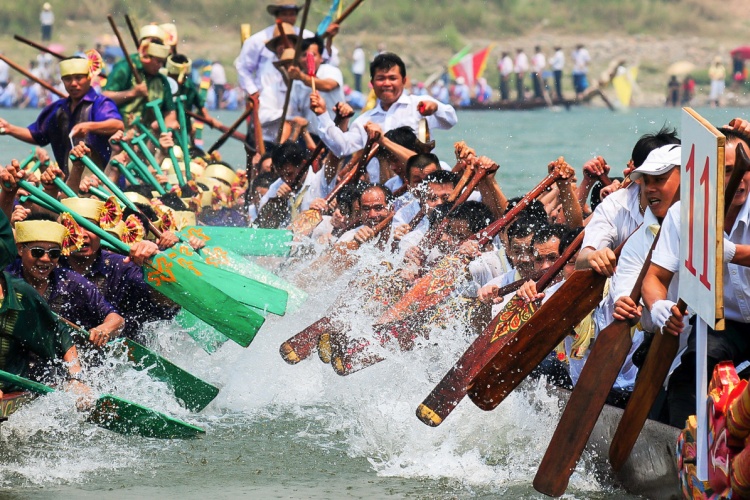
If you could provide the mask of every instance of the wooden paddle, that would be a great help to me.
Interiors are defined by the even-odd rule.
[[[303,38],[311,3],[311,0],[305,0],[305,4],[303,9],[303,13],[296,45],[295,44],[294,58],[291,64],[296,66],[298,63],[298,59],[301,52],[301,46]],[[279,129],[276,138],[276,143],[280,143],[283,131],[292,91],[293,85],[289,82],[286,92],[284,104],[283,105]],[[282,36],[285,37],[285,33],[281,26],[279,26],[279,30]]]
[[[419,406],[416,413],[418,418],[424,423],[431,426],[439,426],[477,382],[478,376],[510,339],[532,319],[536,317],[535,312],[540,308],[538,303],[527,303],[516,295],[490,323]],[[582,232],[566,249],[554,264],[548,269],[536,284],[539,291],[547,287],[577,251],[583,240]],[[561,295],[556,292],[548,302]]]
[[[112,395],[104,394],[98,398],[93,409],[90,414],[89,421],[107,429],[123,434],[135,434],[147,437],[167,439],[195,437],[206,432],[201,428],[162,413]],[[0,380],[29,391],[39,394],[46,394],[55,392],[55,388],[0,370]]]
[[[176,251],[171,249],[165,252],[160,252],[144,265],[144,278],[149,285],[199,318],[218,330],[226,336],[244,347],[248,346],[266,319],[243,303],[231,297],[204,279],[204,271],[195,267],[194,261],[188,261]],[[129,246],[87,219],[74,212],[29,182],[20,179],[19,185],[37,198],[54,211],[70,213],[79,225],[94,233],[118,252],[129,255]],[[224,275],[217,280],[226,279]]]
[[[14,37],[16,40],[26,44],[40,51],[51,55],[59,60],[63,60],[67,57],[64,55],[49,49],[49,48],[35,42],[22,36],[15,34]]]
[[[139,45],[139,38],[136,31],[133,23],[130,16],[127,14],[124,15],[125,19],[128,30],[135,45],[137,48]]]
[[[440,260],[433,270],[415,282],[411,290],[405,295],[376,321],[375,326],[403,320],[407,315],[427,309],[436,305],[450,295],[454,288],[453,284],[464,267],[464,259],[451,255]],[[563,162],[537,186],[528,193],[510,210],[503,217],[492,223],[480,233],[473,235],[470,239],[479,241],[480,247],[490,242],[494,236],[513,221],[518,214],[558,179],[563,175],[563,170],[571,168]]]
[[[245,142],[245,136],[241,133],[235,130],[231,132],[230,128],[225,125],[220,123],[216,120],[210,120],[203,116],[197,113],[187,110],[185,112],[187,116],[191,117],[193,119],[206,124],[211,128],[216,129],[223,133],[227,133],[229,130],[230,137],[240,141]]]
[[[237,129],[247,118],[254,110],[256,108],[255,103],[252,103],[252,106],[248,106],[240,116],[222,135],[207,151],[209,155],[220,148]]]
[[[140,371],[146,370],[151,377],[164,382],[172,388],[176,398],[182,401],[186,408],[199,413],[205,407],[218,395],[219,389],[207,383],[142,345],[129,338],[119,338],[108,342],[109,346],[120,346],[127,357],[133,364],[134,368]],[[78,325],[59,315],[58,320],[72,329],[79,335],[85,339],[89,339],[89,332]]]
[[[379,148],[377,142],[379,135],[368,140],[363,150],[363,154],[355,168],[351,169],[337,184],[324,200],[328,204],[332,203],[343,188],[358,179],[365,173],[367,165],[375,156]],[[323,220],[321,212],[315,209],[310,209],[303,212],[290,224],[289,228],[298,239],[309,236]]]
[[[559,422],[546,451],[533,482],[534,488],[538,491],[549,496],[561,496],[567,488],[570,476],[574,470],[585,447],[623,364],[632,346],[631,325],[629,321],[615,320],[598,334]],[[651,261],[653,251],[659,239],[660,231],[655,238],[629,297],[636,304],[640,302],[642,284]]]
[[[644,362],[639,371],[635,386],[611,443],[609,451],[609,460],[614,470],[618,471],[624,466],[647,418],[649,412],[669,372],[671,365],[677,354],[679,347],[679,337],[668,334],[655,333],[654,338]],[[729,209],[735,194],[744,175],[750,168],[750,159],[741,143],[736,149],[736,156],[734,169],[725,189],[724,206],[725,216]],[[684,301],[679,300],[677,306],[684,315],[687,307]]]
[[[59,98],[64,99],[68,97],[68,95],[54,87],[45,81],[37,77],[31,73],[21,66],[17,64],[5,56],[0,53],[0,60],[4,61],[9,66],[15,70],[22,74],[29,79],[39,84],[48,91],[58,96]]]
[[[365,0],[355,0],[338,18],[334,20],[332,24],[336,24],[340,25],[350,14]],[[327,32],[322,36],[325,38],[333,38]]]
[[[137,84],[141,84],[143,80],[140,74],[136,69],[131,57],[130,56],[121,34],[114,20],[112,15],[108,15],[107,18],[110,25],[118,41],[118,43],[122,51],[133,76]],[[136,48],[138,48],[138,44],[136,41]]]

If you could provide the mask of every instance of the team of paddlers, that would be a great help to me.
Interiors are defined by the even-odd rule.
[[[137,37],[138,51],[113,67],[102,96],[90,89],[95,58],[63,58],[58,65],[67,95],[44,109],[34,124],[24,128],[0,119],[0,133],[39,146],[52,145],[55,162],[41,149],[0,169],[0,260],[4,268],[0,314],[0,369],[14,375],[60,383],[85,394],[85,365],[102,346],[121,336],[148,343],[143,324],[174,318],[181,305],[235,341],[243,328],[200,310],[208,292],[187,301],[158,287],[179,280],[172,271],[182,267],[200,275],[206,263],[191,259],[205,248],[200,227],[222,226],[290,229],[294,236],[290,258],[263,261],[279,274],[294,272],[301,289],[337,277],[363,259],[370,263],[353,276],[345,294],[322,318],[281,345],[281,357],[294,365],[314,353],[344,376],[384,360],[391,349],[411,350],[446,324],[478,335],[465,354],[416,411],[427,425],[440,425],[465,395],[483,409],[493,409],[527,376],[546,376],[557,385],[599,392],[587,402],[640,408],[640,414],[683,428],[695,409],[695,338],[686,309],[677,306],[680,226],[679,199],[681,146],[675,131],[662,128],[637,140],[621,180],[601,156],[586,162],[579,174],[561,157],[549,162],[549,175],[526,195],[508,199],[495,178],[499,165],[462,142],[455,143],[455,161],[436,157],[429,130],[455,126],[456,110],[429,97],[404,94],[407,69],[397,54],[380,53],[369,66],[376,103],[357,118],[337,94],[341,78],[322,61],[334,53],[330,40],[340,27],[334,22],[325,41],[294,26],[300,7],[280,1],[268,7],[277,24],[245,40],[239,62],[250,95],[247,111],[235,125],[248,120],[246,171],[222,163],[216,151],[238,128],[230,126],[209,155],[200,149],[200,120],[221,127],[202,107],[201,92],[190,81],[190,60],[176,51],[176,38],[157,25],[145,25]],[[718,129],[726,136],[725,167],[728,193],[724,245],[726,330],[708,333],[708,368],[730,360],[738,370],[750,365],[748,282],[750,278],[750,175],[746,153],[750,148],[750,123],[739,118]],[[750,421],[750,398],[736,374],[722,363],[712,384],[713,395],[739,388],[719,401],[731,428],[724,483],[696,487],[689,433],[681,439],[680,452],[685,494],[742,493],[750,489],[746,443]],[[353,313],[372,318],[372,329],[364,332],[347,324]],[[561,492],[538,477],[535,487],[555,496]],[[581,450],[570,465],[549,477],[569,476]],[[244,305],[259,304],[226,292]],[[619,348],[606,353],[610,337]]]

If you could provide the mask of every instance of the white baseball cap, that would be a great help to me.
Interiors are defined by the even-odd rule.
[[[631,179],[635,181],[639,179],[644,175],[660,175],[665,173],[677,166],[681,165],[681,145],[670,144],[658,148],[654,150],[649,154],[644,163],[630,174]]]

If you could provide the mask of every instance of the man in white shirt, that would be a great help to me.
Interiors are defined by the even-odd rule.
[[[563,70],[565,62],[565,54],[560,46],[554,47],[555,52],[549,62],[554,76],[556,96],[558,100],[563,100],[561,86]]]
[[[506,51],[502,52],[500,60],[498,62],[498,70],[500,77],[500,93],[501,101],[505,102],[509,100],[509,88],[510,76],[513,71],[513,61],[510,56]]]
[[[750,171],[744,175],[725,218],[724,253],[724,279],[723,289],[726,329],[719,333],[708,327],[707,352],[707,370],[710,375],[717,363],[726,360],[733,361],[736,366],[750,359],[750,297],[747,291],[750,286],[750,211]],[[680,335],[685,327],[684,318],[675,305],[674,296],[669,297],[667,291],[679,268],[680,250],[680,203],[669,209],[662,225],[662,233],[653,254],[652,263],[644,279],[642,290],[644,304],[650,311],[655,328],[665,335]],[[681,363],[670,378],[668,388],[669,419],[671,424],[678,427],[684,426],[686,418],[695,412],[695,360],[696,348],[694,328],[687,338],[687,348],[681,358]],[[735,129],[721,128],[721,132],[727,137],[725,149],[725,183],[731,176],[739,147],[750,152],[750,139]]]
[[[572,74],[573,78],[573,82],[577,98],[581,98],[584,92],[588,87],[587,77],[588,65],[591,59],[589,53],[583,44],[578,44],[572,54],[572,58],[574,66]]]
[[[4,61],[0,59],[0,87],[3,88],[6,86],[9,80],[9,65]],[[4,52],[0,51],[0,55]]]
[[[428,96],[408,96],[403,93],[406,74],[406,68],[400,57],[391,53],[384,53],[377,56],[370,65],[371,84],[378,100],[375,107],[361,115],[349,125],[349,130],[344,132],[336,126],[326,110],[328,105],[332,107],[335,103],[328,103],[317,93],[311,94],[310,108],[318,116],[320,137],[332,153],[339,157],[346,156],[364,148],[368,138],[402,126],[409,126],[416,133],[418,129],[419,120],[426,117],[430,129],[450,129],[457,123],[457,116],[453,107],[439,102]],[[381,182],[378,161],[371,161],[367,169],[371,182]]]
[[[324,43],[320,37],[304,38],[301,47],[301,52],[299,62],[300,68],[293,66],[289,68],[288,75],[294,80],[288,116],[289,118],[302,117],[308,121],[310,131],[318,131],[318,119],[309,106],[313,78],[308,76],[307,59],[307,53],[312,54],[315,64],[314,72],[315,88],[326,101],[335,104],[346,101],[343,91],[343,76],[339,69],[331,65],[322,63],[322,54]],[[328,111],[332,120],[334,118],[333,107]]]
[[[210,78],[216,97],[216,103],[221,103],[223,99],[224,88],[227,83],[227,80],[225,70],[223,66],[220,62],[216,61],[211,65]]]
[[[532,58],[532,78],[534,86],[534,95],[536,99],[544,99],[543,87],[546,87],[546,83],[543,78],[543,73],[546,67],[547,63],[545,55],[542,52],[540,46],[536,46],[534,55]]]
[[[517,51],[513,69],[516,79],[517,101],[524,101],[524,81],[525,75],[529,70],[529,63],[528,58],[523,49],[519,48]]]
[[[362,90],[362,80],[365,70],[366,56],[361,43],[357,43],[356,47],[352,55],[352,71],[355,80],[354,87],[356,91],[361,92]]]

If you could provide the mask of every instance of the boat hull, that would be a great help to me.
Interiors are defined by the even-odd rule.
[[[24,403],[33,399],[34,395],[28,392],[11,392],[9,393],[5,393],[0,400],[0,421],[5,420]]]

